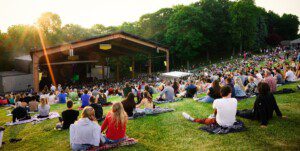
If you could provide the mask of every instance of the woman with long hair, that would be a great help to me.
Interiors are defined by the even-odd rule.
[[[150,92],[145,91],[144,93],[143,91],[143,99],[142,99],[140,104],[136,105],[137,108],[139,108],[143,106],[144,106],[145,109],[153,109],[153,103],[152,98],[149,93]]]
[[[240,79],[239,77],[235,79],[234,90],[235,88],[235,97],[238,98],[242,98],[246,97],[246,95],[245,88],[241,79],[241,77]]]
[[[70,141],[72,149],[77,151],[82,150],[86,150],[91,147],[94,146],[99,146],[100,142],[100,140],[104,141],[104,139],[101,134],[101,128],[98,123],[95,117],[95,112],[93,108],[89,106],[88,106],[83,109],[81,116],[81,118],[76,122],[70,126]]]
[[[40,101],[40,103],[38,107],[38,111],[39,113],[38,118],[44,118],[49,116],[50,109],[50,105],[48,105],[48,102],[46,98],[41,98]]]
[[[103,143],[116,143],[121,141],[125,139],[126,137],[126,127],[128,119],[127,113],[124,110],[123,106],[121,102],[118,102],[113,104],[112,109],[107,115],[101,127],[102,131],[106,133],[105,140]]]
[[[207,92],[207,96],[204,97],[199,99],[195,99],[199,102],[211,103],[216,99],[221,98],[220,94],[220,90],[221,88],[219,82],[220,84],[219,80],[214,80],[216,81],[213,81],[210,88],[209,88]]]
[[[126,98],[127,99],[125,99],[121,102],[125,111],[129,117],[133,116],[133,111],[135,110],[136,104],[134,99],[135,97],[133,93],[131,92],[129,92]]]

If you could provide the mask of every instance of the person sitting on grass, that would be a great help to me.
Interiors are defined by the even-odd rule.
[[[26,120],[31,118],[29,114],[28,115],[28,110],[26,109],[26,105],[28,105],[24,102],[23,102],[19,105],[21,106],[19,106],[12,110],[14,111],[10,112],[12,113],[13,121],[14,122],[16,122],[16,120],[23,121],[21,120]]]
[[[197,88],[192,79],[191,81],[190,79],[189,84],[186,88],[185,87],[186,93],[185,97],[188,98],[193,98],[197,91]]]
[[[66,103],[67,94],[63,91],[65,90],[61,90],[61,92],[58,96],[59,103]]]
[[[159,96],[158,101],[174,101],[175,94],[174,91],[173,87],[171,87],[171,82],[167,82],[166,85],[160,94],[160,98]],[[164,94],[164,99],[163,97]]]
[[[123,90],[123,97],[127,97],[128,95],[132,90],[132,88],[131,88],[129,83],[127,81],[125,84],[125,88]]]
[[[137,106],[136,104],[136,108],[139,108],[137,109],[136,109],[138,113],[139,112],[151,112],[153,109],[153,103],[152,98],[149,93],[150,92],[145,91],[144,93],[143,91],[143,97],[141,101]],[[140,107],[141,107],[144,106],[144,109],[140,109]]]
[[[287,67],[287,72],[285,74],[285,82],[288,83],[294,82],[296,80],[296,76],[295,76],[294,72],[293,72],[291,67]]]
[[[89,106],[88,106],[84,108],[80,119],[73,124],[70,125],[70,143],[72,150],[79,151],[83,150],[87,150],[92,147],[95,146],[99,146],[100,142],[100,140],[104,140],[102,135],[101,134],[101,128],[97,121],[95,117],[95,112],[93,108]]]
[[[239,77],[235,79],[235,86],[234,84],[235,94],[236,94],[235,97],[238,98],[245,98],[246,96],[245,88],[241,79],[241,77],[240,79]]]
[[[125,111],[129,117],[132,117],[133,115],[133,111],[135,110],[136,104],[134,98],[135,97],[133,93],[131,92],[129,92],[127,98],[125,99],[121,102]]]
[[[202,102],[211,103],[216,99],[221,98],[220,93],[221,86],[220,88],[219,82],[220,81],[217,80],[213,81],[213,82],[211,86],[208,90],[207,92],[207,96],[196,100],[199,102]]]
[[[89,96],[88,91],[88,89],[86,89],[85,88],[84,93],[81,97],[81,99],[82,103],[81,108],[83,108],[89,105],[90,94]]]
[[[247,94],[249,97],[255,95],[257,90],[257,84],[254,82],[255,80],[253,76],[249,76],[248,79],[249,83],[246,85],[246,89],[245,89]]]
[[[225,81],[226,85],[225,83],[225,86],[229,86],[231,89],[231,97],[234,98],[235,98],[236,95],[233,82],[231,77],[227,77]]]
[[[282,116],[282,114],[276,102],[274,95],[270,92],[270,88],[268,84],[263,82],[260,82],[258,85],[258,94],[254,103],[254,105],[253,109],[247,110],[238,110],[237,112],[237,116],[238,116],[249,119],[256,120],[260,121],[261,125],[262,128],[268,127],[267,126],[269,118],[270,120],[273,116],[273,112],[275,111],[278,117],[283,118],[287,118],[284,116]]]
[[[105,141],[101,142],[107,144],[112,143],[117,143],[126,139],[126,126],[128,121],[128,117],[125,111],[121,102],[118,102],[113,104],[112,109],[107,115],[101,127],[102,131],[103,132],[107,135],[104,136],[105,140]]]
[[[96,102],[96,100],[94,96],[91,96],[89,102],[90,100],[90,105],[88,106],[91,106],[95,111],[95,116],[98,121],[102,121],[103,111],[102,106]]]
[[[40,105],[38,107],[38,111],[39,113],[38,118],[44,118],[49,116],[50,108],[50,104],[49,106],[46,98],[41,98],[40,101]]]
[[[79,111],[75,110],[73,110],[73,101],[69,100],[67,102],[67,107],[68,109],[62,112],[62,118],[60,122],[62,123],[62,129],[69,129],[70,125],[74,123],[78,118],[79,114]]]
[[[203,118],[202,119],[198,118],[193,118],[188,114],[184,112],[182,114],[187,120],[191,120],[190,121],[208,125],[213,124],[217,124],[223,127],[229,127],[233,125],[236,121],[236,117],[237,105],[237,101],[235,98],[231,98],[231,87],[229,86],[223,86],[220,91],[221,97],[223,98],[214,100],[213,104],[214,114],[215,117]]]
[[[276,78],[275,78],[272,76],[270,71],[269,70],[265,70],[264,77],[264,79],[262,81],[268,84],[270,88],[270,92],[272,93],[276,92],[277,85]]]

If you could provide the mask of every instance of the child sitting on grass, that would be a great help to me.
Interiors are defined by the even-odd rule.
[[[128,119],[128,117],[125,111],[121,102],[118,102],[113,104],[112,109],[107,115],[101,127],[102,131],[106,133],[105,140],[105,141],[101,143],[117,143],[126,139],[126,127]]]
[[[213,105],[214,113],[215,117],[203,118],[204,119],[196,118],[196,119],[191,117],[191,116],[184,112],[182,114],[187,120],[191,120],[190,121],[208,125],[213,124],[217,124],[223,127],[229,127],[233,125],[236,121],[236,117],[235,117],[237,109],[237,101],[235,98],[231,98],[231,87],[229,86],[223,86],[220,91],[221,97],[223,98],[214,100]]]

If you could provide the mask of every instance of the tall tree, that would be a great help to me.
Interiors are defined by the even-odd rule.
[[[202,31],[206,30],[208,25],[203,22],[204,18],[203,17],[203,11],[200,9],[196,7],[192,6],[177,6],[175,12],[171,17],[168,22],[168,26],[167,30],[166,37],[171,47],[171,52],[175,54],[176,54],[176,59],[178,59],[182,61],[187,61],[187,66],[189,66],[189,61],[193,59],[199,52],[199,49],[200,51],[202,45],[207,42],[207,40],[203,34]]]
[[[298,16],[290,14],[283,14],[281,18],[280,19],[280,25],[278,33],[279,33],[284,40],[292,40],[297,38],[298,31],[299,29],[299,20]]]
[[[258,23],[256,12],[257,10],[253,0],[241,0],[239,1],[234,3],[230,9],[231,13],[233,29],[233,37],[235,45],[241,50],[250,50],[254,47],[258,29],[257,25]]]
[[[45,44],[47,44],[49,46],[57,44],[60,44],[62,41],[62,33],[61,29],[62,23],[59,15],[49,12],[45,12],[47,13],[43,13],[37,22],[38,27],[43,33],[45,37],[44,36]]]
[[[67,42],[72,41],[83,39],[90,37],[91,35],[88,30],[77,24],[67,24],[62,28],[62,32],[63,40]]]

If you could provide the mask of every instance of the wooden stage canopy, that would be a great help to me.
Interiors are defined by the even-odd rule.
[[[99,36],[67,43],[46,48],[34,50],[30,52],[32,58],[33,70],[33,76],[34,90],[37,91],[39,90],[39,66],[47,64],[47,57],[50,63],[47,68],[51,68],[51,64],[72,61],[80,62],[81,61],[86,62],[91,61],[98,60],[101,65],[105,66],[105,58],[110,57],[114,57],[118,58],[121,56],[131,56],[132,60],[132,75],[134,78],[134,55],[138,53],[142,53],[149,56],[148,57],[149,64],[148,69],[148,73],[151,74],[152,64],[151,58],[151,54],[158,52],[164,52],[166,56],[166,71],[169,72],[169,51],[167,46],[164,46],[156,42],[122,31],[113,33]],[[108,50],[100,50],[100,44],[107,44],[112,47]],[[116,76],[118,82],[120,78],[119,75],[119,64],[117,61]],[[70,51],[72,51],[73,56],[70,57]]]

